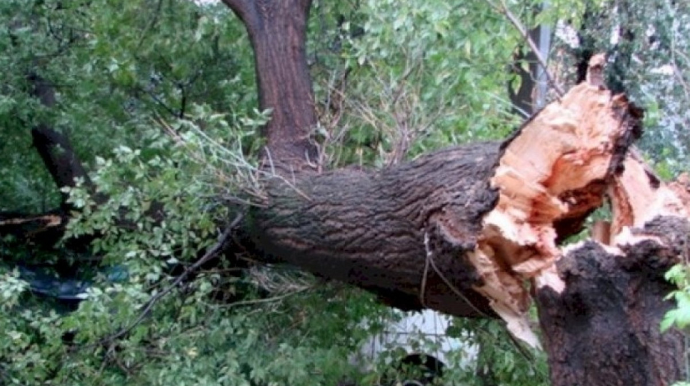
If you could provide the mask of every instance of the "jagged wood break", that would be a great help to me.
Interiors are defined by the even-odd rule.
[[[613,179],[632,140],[639,132],[640,112],[630,105],[623,95],[614,96],[607,90],[583,82],[566,94],[560,101],[550,104],[523,127],[513,140],[509,142],[491,181],[501,191],[498,205],[484,218],[484,226],[477,250],[468,256],[483,279],[483,285],[475,288],[490,299],[492,308],[505,320],[513,333],[533,345],[539,345],[527,326],[526,314],[529,307],[529,288],[524,284],[527,279],[538,287],[549,286],[560,292],[564,286],[556,272],[554,262],[562,255],[557,243],[580,230],[585,217],[602,204],[607,186]]]
[[[608,236],[608,243],[590,239],[568,247],[556,263],[557,270],[564,285],[559,293],[546,287],[536,293],[541,325],[549,360],[552,381],[558,379],[557,385],[668,385],[685,378],[683,356],[685,351],[683,335],[674,329],[661,335],[659,328],[661,319],[671,306],[670,302],[662,300],[673,289],[663,277],[664,272],[682,259],[687,259],[690,209],[690,198],[687,182],[682,180],[666,184],[660,181],[633,152],[623,161],[624,170],[615,176],[606,189],[612,212],[612,221],[597,223]]]
[[[557,243],[580,230],[587,215],[602,204],[607,187],[621,167],[626,151],[639,131],[640,111],[629,105],[624,96],[613,96],[607,89],[583,83],[540,112],[503,144],[476,144],[437,152],[408,163],[376,171],[341,170],[306,176],[287,182],[285,177],[267,181],[267,199],[263,206],[252,210],[250,231],[256,247],[264,254],[281,258],[324,276],[348,282],[377,293],[389,303],[404,309],[432,308],[458,316],[502,316],[514,333],[532,344],[537,344],[526,325],[525,315],[529,305],[529,290],[525,280],[559,289],[563,286],[553,265],[560,255]]]

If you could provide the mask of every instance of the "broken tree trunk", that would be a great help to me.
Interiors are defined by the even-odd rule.
[[[535,295],[552,368],[552,385],[609,385],[610,384],[667,385],[680,378],[682,348],[677,333],[659,334],[659,322],[671,305],[662,298],[673,288],[662,279],[664,271],[678,261],[682,248],[676,242],[687,233],[687,213],[677,210],[674,222],[655,231],[656,224],[635,232],[661,235],[666,237],[628,239],[624,244],[604,247],[592,241],[563,250],[559,243],[581,231],[586,218],[608,198],[614,209],[612,229],[608,230],[614,243],[623,243],[620,235],[658,215],[670,214],[664,205],[651,206],[643,217],[630,215],[639,207],[635,198],[639,194],[626,180],[630,179],[626,171],[633,168],[626,157],[633,140],[640,134],[641,113],[623,97],[594,84],[581,84],[537,114],[503,144],[476,144],[429,154],[409,163],[371,172],[342,169],[296,180],[274,177],[266,183],[267,198],[262,207],[251,209],[248,232],[263,255],[277,256],[322,276],[351,283],[385,297],[389,303],[405,309],[430,308],[458,316],[503,317],[512,333],[535,347],[541,344],[530,328],[527,312]],[[621,216],[644,220],[622,220]]]
[[[668,385],[683,378],[683,336],[674,329],[662,335],[659,328],[662,317],[670,308],[670,302],[662,299],[673,289],[662,275],[682,257],[687,259],[690,209],[690,195],[686,187],[679,183],[663,184],[633,154],[624,161],[624,170],[609,186],[608,195],[612,209],[612,224],[604,232],[610,236],[601,241],[587,241],[571,247],[557,263],[558,271],[565,284],[560,293],[547,287],[537,291],[537,303],[540,315],[540,322],[545,337],[552,379],[559,380],[558,385]]]
[[[529,291],[521,284],[526,278],[550,282],[556,275],[553,263],[558,256],[556,242],[578,232],[587,215],[602,204],[608,181],[612,180],[638,130],[637,113],[622,97],[612,98],[609,92],[583,84],[569,93],[561,101],[546,108],[503,144],[479,144],[446,150],[424,156],[412,162],[373,172],[341,170],[303,178],[294,182],[278,177],[267,183],[268,198],[264,207],[253,210],[251,226],[256,245],[269,255],[277,255],[317,273],[364,287],[390,291],[409,303],[409,308],[427,307],[461,316],[501,315],[518,330],[525,328],[525,317],[529,303]]]

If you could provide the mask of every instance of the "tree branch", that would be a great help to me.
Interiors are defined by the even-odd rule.
[[[256,25],[259,20],[256,14],[257,13],[255,1],[251,0],[222,0],[224,4],[226,4],[246,26],[248,31]]]
[[[526,28],[508,8],[504,1],[501,0],[501,6],[499,7],[490,0],[486,0],[487,3],[498,11],[506,16],[526,41],[542,68],[550,85],[557,93],[558,97],[562,97],[565,93],[563,89],[556,83],[548,69],[545,58],[541,54],[539,49],[529,35],[529,32]]]
[[[149,314],[158,301],[159,301],[173,290],[190,275],[206,263],[219,255],[225,248],[233,233],[240,222],[244,215],[238,214],[234,220],[229,224],[223,233],[219,238],[218,242],[212,247],[200,258],[193,264],[185,269],[183,273],[181,274],[169,285],[149,299],[143,306],[143,308],[136,319],[126,327],[111,335],[98,341],[98,345],[102,345],[120,338],[124,336],[141,323]]]

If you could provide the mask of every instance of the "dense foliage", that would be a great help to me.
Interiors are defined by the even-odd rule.
[[[258,111],[252,53],[242,24],[225,6],[181,0],[7,0],[0,2],[0,66],[5,70],[0,95],[0,212],[40,213],[59,205],[60,195],[32,145],[30,129],[41,122],[67,135],[104,200],[98,201],[83,188],[66,189],[76,209],[67,237],[102,236],[78,250],[59,247],[49,253],[5,239],[0,244],[0,385],[164,385],[334,385],[349,379],[365,386],[397,380],[396,363],[407,354],[406,347],[395,347],[374,357],[361,347],[402,317],[365,293],[314,278],[287,267],[254,265],[247,256],[231,256],[204,267],[157,303],[141,323],[135,323],[149,301],[217,240],[233,206],[249,204],[262,193],[255,184],[257,156],[262,143],[258,130],[271,113]],[[535,13],[538,3],[477,1],[466,2],[370,0],[345,2],[314,2],[311,12],[308,47],[320,123],[314,134],[329,165],[386,166],[447,145],[505,137],[521,119],[512,112],[505,85],[516,80],[508,69],[523,38],[501,11],[501,3],[528,25],[565,23],[593,36],[592,50],[617,48],[607,37],[598,40],[593,32],[625,26],[636,31],[622,55],[630,55],[621,81],[649,111],[651,134],[644,144],[658,156],[659,167],[670,175],[686,167],[687,135],[679,128],[686,124],[688,49],[686,36],[688,7],[669,1],[630,1],[629,14],[611,17],[614,6],[605,2],[553,2],[543,13]],[[547,384],[544,356],[516,347],[498,322],[455,320],[445,332],[465,345],[445,353],[449,365],[443,383],[532,385]],[[566,86],[574,81],[564,69],[577,60],[582,47],[574,47],[556,34],[552,62],[564,63],[558,76]],[[58,103],[47,107],[31,95],[31,73],[49,81]],[[71,287],[60,293],[38,294],[31,281],[54,276]],[[439,338],[421,335],[418,351],[438,352]],[[656,40],[649,44],[651,27]]]

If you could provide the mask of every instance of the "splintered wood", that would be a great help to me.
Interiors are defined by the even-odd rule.
[[[631,245],[644,239],[655,238],[654,236],[646,236],[638,232],[634,237],[630,231],[632,228],[641,229],[648,222],[660,216],[690,218],[690,180],[687,174],[683,174],[675,181],[668,183],[663,183],[644,163],[634,150],[626,158],[624,162],[625,169],[621,174],[616,176],[607,193],[611,203],[612,215],[612,222],[609,232],[612,236],[612,247]]]
[[[582,83],[563,96],[561,100],[549,105],[528,122],[507,146],[491,183],[500,191],[500,198],[496,207],[484,217],[484,229],[477,248],[469,258],[483,278],[483,286],[474,289],[490,299],[492,308],[505,320],[514,335],[534,346],[540,345],[528,325],[527,313],[530,303],[529,282],[538,289],[547,286],[558,292],[562,291],[564,284],[557,274],[554,263],[563,253],[556,242],[579,230],[585,218],[596,208],[602,205],[608,188],[613,185],[621,161],[631,141],[639,118],[623,95],[615,95],[596,84]],[[624,206],[618,210],[627,212],[641,210],[642,205]],[[624,187],[620,185],[616,191],[620,195],[637,194]],[[660,206],[673,205],[665,200]],[[565,228],[558,224],[572,224]]]

